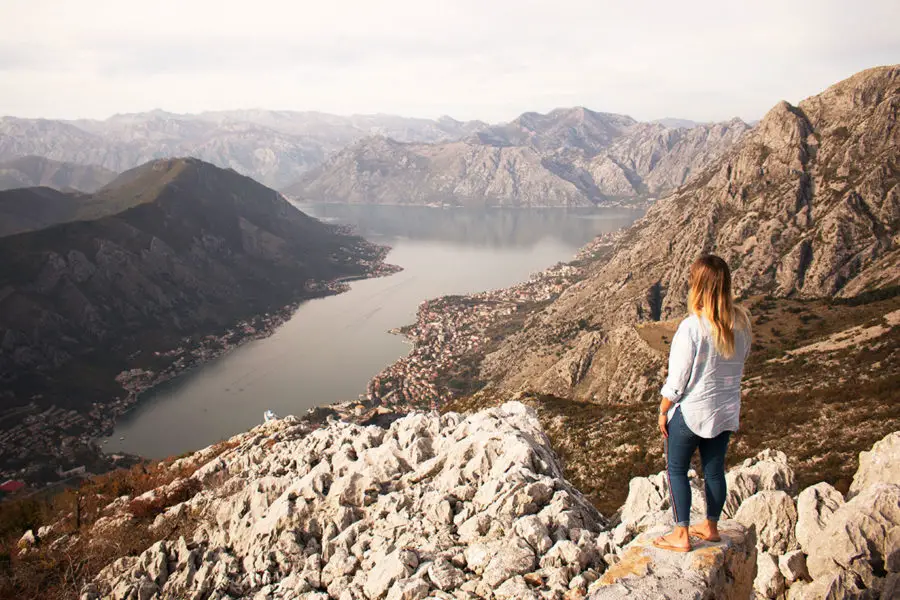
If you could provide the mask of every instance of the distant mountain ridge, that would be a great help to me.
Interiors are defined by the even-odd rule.
[[[44,186],[63,191],[70,190],[85,192],[92,192],[107,184],[116,177],[116,173],[101,167],[60,162],[38,156],[25,156],[0,163],[0,190],[28,187]]]
[[[547,164],[532,169],[531,153],[508,153],[526,168],[510,170],[512,180],[539,182],[547,197],[532,196],[535,186],[526,182],[524,196],[501,176],[492,193],[475,193],[475,202],[508,206],[589,206],[609,199],[653,196],[657,187],[667,190],[681,182],[742,132],[735,129],[733,137],[708,136],[701,148],[695,148],[705,135],[694,130],[713,127],[703,124],[691,129],[638,122],[630,117],[576,107],[557,109],[545,115],[528,111],[507,124],[492,125],[479,121],[458,121],[450,117],[427,119],[382,115],[337,116],[324,113],[254,109],[181,114],[159,110],[113,116],[104,120],[63,120],[0,118],[0,161],[31,155],[121,172],[158,158],[192,156],[252,177],[270,187],[298,191],[310,180],[308,173],[345,149],[352,154],[356,145],[385,138],[408,144],[452,144],[464,140],[469,154],[492,154],[483,148],[528,148]],[[696,141],[683,147],[697,150],[697,158],[682,152],[670,173],[645,184],[649,170],[633,169],[628,162],[647,163],[668,152],[683,137],[692,137]],[[633,137],[644,140],[638,157],[603,153]],[[411,191],[411,198],[440,198],[448,191],[448,183]],[[410,199],[387,200],[388,190],[375,187],[365,195],[393,203],[421,202]],[[458,183],[464,196],[458,203],[468,204],[474,201],[465,195],[480,185],[461,177]],[[437,180],[459,177],[439,169],[428,175]],[[340,187],[326,181],[313,188],[336,189]],[[323,200],[350,202],[349,197],[337,196]],[[468,164],[469,159],[461,157],[451,162]],[[660,139],[654,142],[647,138],[650,131]]]
[[[750,127],[738,119],[723,123],[673,129],[660,124],[640,123],[628,116],[594,112],[582,107],[558,109],[546,114],[526,113],[508,124],[487,127],[461,141],[432,144],[399,144],[383,138],[367,138],[351,145],[304,175],[299,182],[284,189],[286,194],[300,200],[318,202],[533,207],[579,207],[642,201],[675,189],[733,145]]]
[[[148,112],[116,115],[105,120],[59,120],[0,117],[0,161],[28,155],[37,155],[60,161],[94,165],[120,173],[156,158],[192,156],[224,168],[232,168],[267,185],[279,188],[294,182],[308,169],[319,164],[330,154],[359,139],[373,135],[385,135],[401,141],[435,142],[458,139],[472,134],[487,125],[478,121],[462,122],[446,117],[435,120],[399,117],[390,115],[356,115],[347,117],[311,112],[257,110],[219,111],[196,114],[179,114],[156,110]]]

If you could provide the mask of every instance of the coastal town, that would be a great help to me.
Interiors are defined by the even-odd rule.
[[[532,275],[528,281],[510,287],[464,296],[448,296],[422,302],[418,308],[416,324],[392,331],[407,336],[414,346],[410,354],[386,368],[369,382],[365,398],[370,404],[402,412],[413,409],[438,409],[449,400],[477,389],[477,364],[489,349],[492,341],[491,332],[506,322],[514,322],[530,309],[555,299],[566,289],[584,276],[583,263],[614,243],[616,235],[602,235],[582,248],[570,263],[561,263]]]

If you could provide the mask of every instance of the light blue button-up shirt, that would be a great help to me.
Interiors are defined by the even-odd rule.
[[[681,407],[683,417],[686,424],[696,435],[706,438],[713,438],[725,431],[737,431],[739,424],[741,397],[740,387],[744,364],[750,348],[751,337],[749,330],[735,330],[735,354],[730,358],[725,358],[716,350],[708,322],[705,318],[693,314],[681,322],[671,344],[667,379],[661,391],[662,395],[674,403],[666,415],[670,421],[677,407]]]

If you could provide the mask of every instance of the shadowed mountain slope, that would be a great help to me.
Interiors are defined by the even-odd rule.
[[[90,197],[69,197],[44,190],[25,190],[35,198],[48,199],[56,205],[76,204],[77,219],[38,230],[0,238],[0,261],[4,266],[0,281],[0,371],[5,381],[35,369],[52,369],[87,351],[101,350],[101,359],[165,346],[184,336],[225,326],[240,318],[275,308],[309,295],[309,285],[342,276],[363,275],[380,257],[380,251],[357,237],[349,236],[298,211],[278,193],[248,178],[194,159],[158,160],[124,174]]]

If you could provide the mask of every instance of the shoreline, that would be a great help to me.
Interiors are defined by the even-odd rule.
[[[402,267],[387,263],[386,259],[392,248],[382,244],[375,244],[354,235],[363,252],[354,262],[363,274],[307,282],[300,298],[268,311],[246,317],[215,333],[184,336],[174,346],[152,352],[140,350],[129,355],[126,360],[133,367],[110,375],[119,391],[96,397],[81,410],[63,408],[56,404],[38,405],[39,395],[20,407],[13,407],[3,413],[4,419],[19,412],[23,415],[14,425],[0,431],[0,439],[10,452],[4,454],[0,479],[26,483],[25,493],[37,493],[76,475],[89,476],[154,459],[119,451],[107,453],[104,449],[104,440],[112,435],[117,420],[140,404],[142,394],[252,341],[269,337],[307,301],[337,295],[350,289],[350,281],[388,276],[401,271]]]
[[[112,416],[113,424],[92,439],[96,444],[102,437],[111,438],[115,425],[115,421],[137,407],[140,402],[140,396],[167,382],[187,374],[251,342],[270,337],[295,314],[300,307],[308,301],[337,296],[350,290],[349,282],[389,276],[402,271],[402,267],[381,262],[380,268],[365,275],[340,277],[317,285],[316,294],[290,303],[272,311],[240,321],[218,336],[206,335],[199,345],[192,348],[177,348],[169,353],[178,353],[179,358],[158,374],[142,369],[134,369],[120,372],[116,379],[128,393],[123,409]],[[195,360],[172,368],[186,354],[192,355]],[[251,326],[251,321],[255,321],[264,320],[264,327]],[[117,452],[146,460],[152,460],[141,456]],[[242,329],[244,334],[232,340]],[[386,246],[385,257],[392,248]],[[218,348],[208,347],[218,343]]]

